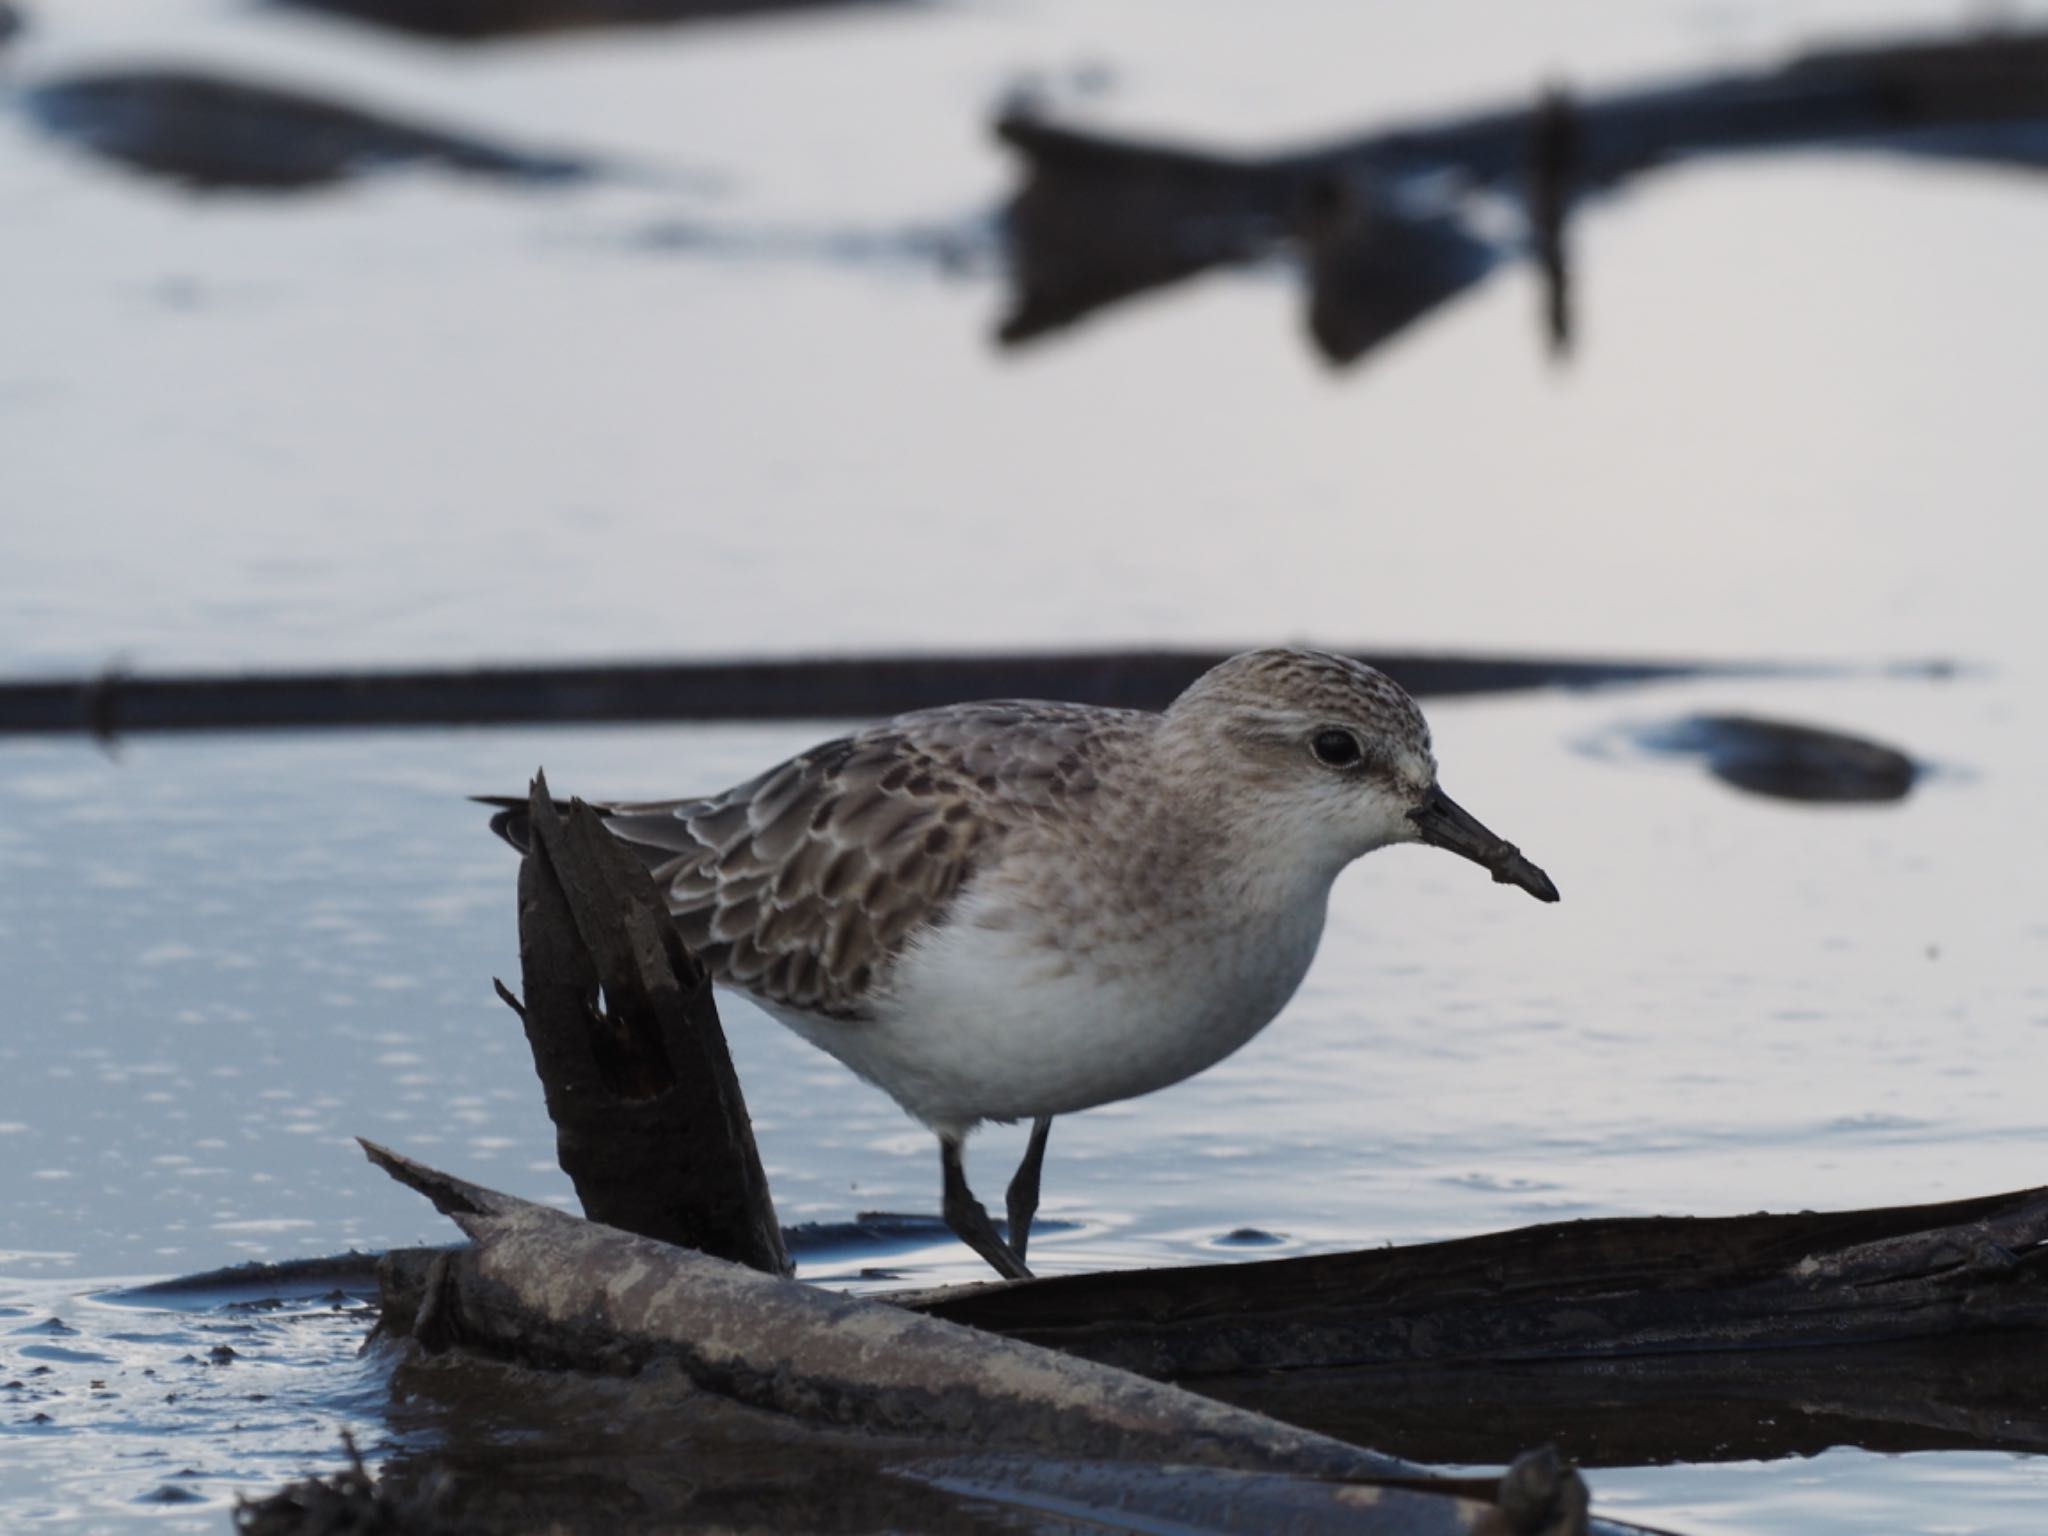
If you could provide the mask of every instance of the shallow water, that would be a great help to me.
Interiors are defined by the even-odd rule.
[[[2048,995],[2043,733],[2036,416],[2048,322],[2031,301],[2048,200],[2026,179],[1825,160],[1685,171],[1584,222],[1588,344],[1561,375],[1537,355],[1533,295],[1511,276],[1341,379],[1307,357],[1284,280],[1217,279],[1014,359],[986,349],[996,293],[912,259],[705,255],[646,238],[675,219],[799,236],[975,223],[1002,183],[978,122],[1016,78],[1102,64],[1115,87],[1088,107],[1117,122],[1255,142],[1526,90],[1550,71],[1588,81],[1756,57],[1852,18],[1950,20],[1948,7],[1603,5],[1438,7],[1399,24],[1326,3],[1249,16],[1170,4],[985,6],[449,52],[237,7],[82,0],[48,11],[7,57],[17,80],[135,56],[265,67],[455,121],[702,173],[685,191],[640,185],[541,197],[409,175],[299,202],[182,198],[0,122],[0,193],[16,208],[0,270],[14,293],[0,350],[0,665],[16,676],[130,661],[143,668],[1135,641],[1317,640],[1621,653],[1955,658],[1955,678],[1722,682],[1439,704],[1429,709],[1451,792],[1551,870],[1566,900],[1545,909],[1427,851],[1389,851],[1344,877],[1317,968],[1282,1021],[1232,1061],[1170,1092],[1059,1122],[1037,1261],[1053,1271],[1419,1239],[1585,1215],[1930,1201],[2043,1181]],[[443,1223],[360,1161],[359,1133],[524,1195],[567,1201],[521,1036],[488,982],[516,975],[511,858],[462,795],[519,790],[539,763],[559,790],[633,798],[721,786],[820,733],[799,727],[434,733],[0,745],[0,1378],[54,1396],[0,1398],[0,1509],[15,1526],[222,1530],[225,1500],[336,1459],[339,1428],[381,1441],[383,1379],[353,1356],[361,1320],[317,1301],[259,1319],[108,1304],[105,1279],[446,1237]],[[1799,1463],[1600,1471],[1609,1511],[1691,1532],[2034,1531],[2044,1472],[2025,1457],[1837,1452]],[[785,1220],[935,1205],[931,1141],[881,1097],[738,1002],[726,1017]],[[1715,711],[1771,715],[1869,734],[1932,767],[1903,803],[1815,808],[1736,794],[1692,763],[1615,749],[1635,728]],[[962,1249],[936,1244],[830,1257],[807,1272],[842,1279],[875,1262],[924,1283],[976,1276]],[[1022,1133],[996,1129],[973,1147],[984,1190],[998,1185]],[[140,1372],[177,1369],[179,1403],[151,1404]],[[182,1365],[246,1323],[231,1365]]]
[[[337,1462],[344,1431],[370,1445],[383,1435],[389,1391],[385,1361],[357,1356],[376,1311],[364,1294],[321,1289],[271,1300],[241,1295],[128,1298],[109,1284],[85,1289],[51,1282],[0,1281],[0,1398],[5,1454],[0,1460],[0,1496],[10,1530],[80,1531],[137,1528],[213,1532],[225,1530],[236,1497],[261,1497],[309,1467]]]

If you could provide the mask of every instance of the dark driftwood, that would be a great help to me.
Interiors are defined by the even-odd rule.
[[[985,698],[1053,698],[1115,707],[1159,708],[1230,651],[1149,650],[944,656],[887,656],[504,667],[351,673],[136,677],[115,671],[96,678],[0,683],[0,733],[87,733],[107,742],[135,732],[640,721],[870,720],[917,708]],[[1464,656],[1388,651],[1355,651],[1420,697],[1631,683],[1708,676],[1807,676],[1867,673],[1872,669],[1793,664]],[[1920,661],[1885,667],[1887,674],[1943,675],[1948,664]]]
[[[2048,1333],[1999,1331],[1850,1346],[1690,1352],[1611,1358],[1314,1368],[1201,1376],[1188,1384],[1208,1395],[1346,1440],[1432,1464],[1485,1465],[1525,1445],[1549,1443],[1575,1464],[1590,1467],[1775,1460],[1849,1445],[1881,1454],[1957,1450],[2048,1453]]]
[[[1887,802],[1905,798],[1921,773],[1920,766],[1900,750],[1868,739],[1813,726],[1740,715],[1693,715],[1669,724],[1636,731],[1637,741],[1655,752],[1703,758],[1709,771],[1726,783],[1753,793],[1804,802]]]
[[[1097,1529],[1157,1529],[1142,1513],[1148,1477],[1155,1520],[1176,1512],[1190,1531],[1273,1529],[1285,1517],[1294,1529],[1339,1529],[1388,1536],[1562,1536],[1629,1529],[1587,1517],[1584,1482],[1549,1456],[1523,1458],[1505,1480],[1435,1480],[1415,1466],[1134,1375],[875,1302],[826,1292],[616,1230],[470,1184],[366,1143],[371,1160],[455,1219],[472,1243],[435,1258],[411,1330],[420,1349],[647,1381],[645,1400],[613,1404],[612,1415],[644,1423],[662,1402],[674,1403],[676,1374],[702,1395],[823,1431],[886,1437],[897,1474],[1007,1502],[1101,1500]],[[1204,1517],[1204,1502],[1237,1498],[1252,1516],[1229,1526]],[[1003,1471],[958,1460],[968,1450],[1024,1457]],[[1183,1469],[1263,1474],[1270,1484],[1206,1480]],[[1090,1472],[1046,1457],[1141,1464]],[[1138,1506],[1117,1512],[1117,1488],[1140,1494]],[[931,1462],[934,1441],[952,1460]],[[518,1475],[510,1457],[498,1475]]]
[[[1432,1463],[1498,1464],[1545,1440],[1586,1466],[1766,1458],[1852,1445],[1883,1451],[1958,1449],[2048,1451],[2039,1384],[2048,1367],[2048,1296],[2044,1296],[2043,1191],[1942,1206],[1814,1215],[1586,1222],[1410,1248],[1245,1264],[1045,1279],[1028,1286],[965,1289],[890,1299],[1073,1353],[1127,1366],[1337,1438]],[[430,1256],[391,1256],[383,1286],[387,1314],[400,1320],[416,1302]]]
[[[474,42],[493,38],[595,28],[647,26],[876,5],[882,0],[272,0],[277,4],[338,16],[416,35],[451,41]]]
[[[558,1155],[590,1219],[779,1274],[791,1269],[706,974],[684,948],[648,873],[580,803],[561,816],[537,776],[528,805],[534,841],[522,863],[519,890],[523,1002],[504,996],[520,1013],[557,1132]]]
[[[1245,1370],[1587,1359],[1901,1340],[1994,1329],[2048,1330],[2048,1188],[1946,1204],[1818,1214],[1588,1220],[1439,1243],[1232,1265],[1058,1277],[1028,1285],[936,1293],[915,1303],[935,1315],[1160,1377],[1188,1381]]]
[[[1179,1383],[1305,1426],[1430,1462],[1485,1462],[1539,1438],[1587,1465],[1780,1457],[1849,1444],[1890,1451],[1962,1448],[2048,1451],[2039,1387],[2048,1359],[2048,1189],[1941,1205],[1787,1216],[1583,1221],[1442,1243],[1247,1264],[1053,1278],[1024,1287],[952,1291],[898,1299],[934,1314]]]
[[[428,165],[528,184],[563,184],[598,175],[597,163],[582,157],[517,149],[476,136],[405,121],[290,87],[180,69],[130,69],[66,77],[35,84],[22,98],[29,117],[46,132],[135,169],[200,189],[278,192],[300,190],[396,167]]]
[[[1772,70],[1714,76],[1586,99],[1551,91],[1525,105],[1390,127],[1316,148],[1262,157],[1236,157],[1171,145],[1136,143],[1012,115],[996,125],[999,136],[1025,159],[1025,177],[1005,220],[1014,301],[1000,335],[1014,344],[1063,327],[1106,305],[1211,268],[1293,252],[1309,279],[1309,330],[1325,358],[1352,362],[1508,260],[1531,255],[1546,276],[1545,332],[1561,348],[1571,326],[1565,234],[1568,213],[1643,172],[1690,158],[1819,146],[2033,167],[2048,163],[2048,34],[2037,32],[1810,52]],[[1477,216],[1476,192],[1511,199],[1524,209],[1523,230],[1507,237]]]

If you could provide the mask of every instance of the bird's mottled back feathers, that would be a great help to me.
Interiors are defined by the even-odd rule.
[[[941,922],[980,858],[1055,805],[1069,818],[1094,795],[1097,761],[1105,749],[1157,727],[1158,716],[1048,703],[1000,702],[917,712],[813,748],[741,785],[707,799],[605,806],[609,828],[647,857],[685,941],[718,981],[780,1006],[836,1017],[861,1017],[913,936]]]

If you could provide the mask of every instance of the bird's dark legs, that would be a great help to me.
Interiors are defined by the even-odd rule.
[[[965,1179],[960,1138],[940,1135],[943,1182],[943,1218],[951,1231],[1009,1280],[1033,1278],[1021,1258],[1003,1242],[981,1202],[972,1194]]]
[[[1026,1256],[1031,1225],[1039,1202],[1040,1177],[1052,1116],[1041,1116],[1034,1119],[1027,1148],[1007,1191],[1007,1204],[1009,1246],[1020,1260]]]

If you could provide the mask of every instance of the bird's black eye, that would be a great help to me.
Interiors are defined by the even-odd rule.
[[[1358,740],[1351,732],[1339,729],[1327,729],[1316,733],[1311,742],[1311,750],[1319,761],[1330,767],[1343,768],[1356,765],[1362,758],[1362,749]]]

